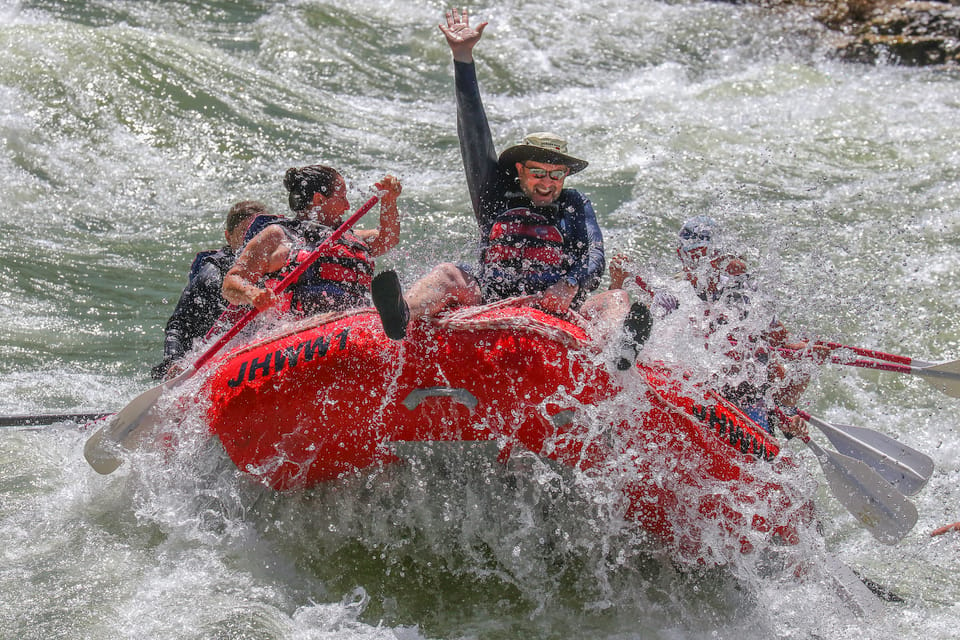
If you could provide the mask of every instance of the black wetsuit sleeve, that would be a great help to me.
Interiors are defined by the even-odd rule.
[[[498,159],[489,125],[482,102],[474,64],[454,61],[457,108],[457,126],[466,179],[474,212],[482,229],[487,225],[487,215],[482,200],[497,180]]]
[[[153,368],[152,375],[156,378],[163,377],[170,365],[181,358],[192,346],[193,341],[205,335],[225,308],[226,304],[221,293],[223,274],[219,266],[211,261],[203,264],[184,289],[172,314],[165,327],[164,358],[161,364]]]

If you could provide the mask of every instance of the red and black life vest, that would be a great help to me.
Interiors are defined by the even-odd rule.
[[[559,266],[563,258],[563,237],[559,229],[544,216],[524,208],[517,208],[504,212],[491,228],[485,259],[487,264],[505,264],[527,271],[541,271]]]
[[[308,314],[370,305],[369,293],[375,264],[367,244],[348,231],[335,242],[321,248],[319,257],[299,279],[284,292],[290,303],[290,309],[298,313]],[[275,288],[279,282],[313,252],[335,230],[315,221],[279,219],[271,223],[281,226],[292,244],[286,263],[281,269],[266,276],[262,284]]]
[[[566,270],[568,260],[565,253],[564,235],[555,207],[533,208],[526,206],[515,206],[498,215],[489,230],[481,257],[487,284],[497,289],[500,297],[536,293],[545,289],[558,280]]]

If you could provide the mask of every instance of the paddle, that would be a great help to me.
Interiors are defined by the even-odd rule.
[[[816,427],[825,435],[841,454],[860,460],[875,470],[885,479],[905,495],[915,495],[923,488],[931,476],[934,468],[933,460],[928,456],[888,436],[870,429],[848,425],[840,425],[832,424],[798,409],[797,415]]]
[[[889,361],[884,361],[857,359],[852,360],[838,356],[830,356],[826,361],[836,364],[916,375],[945,394],[955,398],[960,398],[960,360],[943,363],[928,363],[924,361],[909,359],[912,364],[906,364]],[[793,357],[811,357],[818,358],[820,357],[802,350],[785,348],[778,349],[781,353]],[[901,356],[894,356],[880,352],[871,352],[895,358],[906,358]],[[871,350],[859,350],[864,355]]]
[[[879,542],[890,545],[897,543],[915,526],[918,518],[916,507],[899,491],[863,462],[836,452],[822,449],[807,435],[798,436],[813,452],[819,461],[832,493],[836,498]]]
[[[851,608],[856,616],[872,620],[878,620],[885,613],[878,597],[883,597],[871,587],[869,583],[835,556],[829,553],[819,555],[820,568],[829,577],[829,582],[843,601]]]
[[[954,361],[938,364],[933,364],[921,367],[868,360],[856,360],[850,361],[837,357],[831,357],[830,361],[838,364],[915,375],[921,377],[925,382],[951,397],[960,398],[960,361]]]
[[[179,375],[142,393],[116,414],[109,423],[95,432],[87,441],[84,448],[84,455],[89,464],[100,474],[111,474],[122,462],[120,455],[122,449],[129,450],[149,428],[157,423],[160,417],[154,409],[157,402],[166,391],[178,387],[190,378],[253,319],[260,313],[254,306],[238,322],[199,357],[192,365]],[[373,196],[327,238],[276,286],[275,291],[280,292],[298,280],[320,256],[320,250],[326,245],[336,241],[375,205],[379,197]]]
[[[862,356],[868,357],[877,360],[883,360],[896,363],[921,367],[929,366],[935,364],[928,361],[920,360],[905,356],[891,354],[876,350],[830,342],[817,341],[814,346],[823,346],[833,350],[845,349]]]
[[[0,427],[9,427],[28,426],[47,425],[64,422],[88,423],[112,415],[111,413],[103,412],[97,413],[81,413],[18,415],[0,416]]]

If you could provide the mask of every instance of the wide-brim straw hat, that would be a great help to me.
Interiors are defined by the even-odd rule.
[[[531,160],[548,164],[557,164],[569,167],[571,175],[581,171],[588,166],[588,162],[568,154],[566,140],[558,135],[548,132],[537,132],[525,136],[521,143],[512,146],[503,151],[499,157],[499,165],[504,168],[512,168],[515,163]]]

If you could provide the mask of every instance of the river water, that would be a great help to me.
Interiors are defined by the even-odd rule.
[[[930,453],[938,469],[916,501],[921,516],[916,529],[895,547],[878,544],[831,498],[813,457],[796,442],[787,445],[804,470],[821,517],[823,536],[800,547],[814,564],[834,556],[904,598],[864,618],[854,617],[825,579],[797,581],[762,574],[746,557],[717,569],[681,565],[602,509],[603,495],[580,500],[549,492],[541,462],[523,457],[504,469],[477,459],[378,471],[298,494],[275,495],[237,474],[216,449],[199,449],[187,464],[144,457],[106,478],[93,473],[81,455],[87,433],[75,423],[0,432],[0,638],[924,638],[956,638],[960,535],[929,538],[931,528],[960,519],[957,403],[915,378],[835,366],[817,370],[803,406],[829,420],[874,428]],[[236,200],[256,198],[280,213],[286,208],[280,178],[287,167],[322,162],[343,168],[357,206],[386,171],[402,178],[403,243],[378,262],[411,282],[439,260],[470,260],[474,232],[456,141],[450,55],[438,29],[445,5],[432,0],[334,1],[0,1],[0,291],[0,414],[115,411],[152,384],[148,370],[161,356],[162,332],[195,251],[220,245],[223,214]],[[675,232],[686,217],[707,213],[723,223],[727,243],[748,258],[779,317],[798,332],[931,360],[960,358],[957,284],[960,280],[960,75],[953,71],[841,64],[829,58],[829,36],[803,14],[704,2],[560,0],[545,5],[511,0],[470,8],[490,25],[477,51],[479,76],[498,146],[536,130],[559,130],[592,165],[569,182],[593,199],[610,254],[622,251],[671,283]],[[679,344],[655,339],[648,355],[669,359]]]

